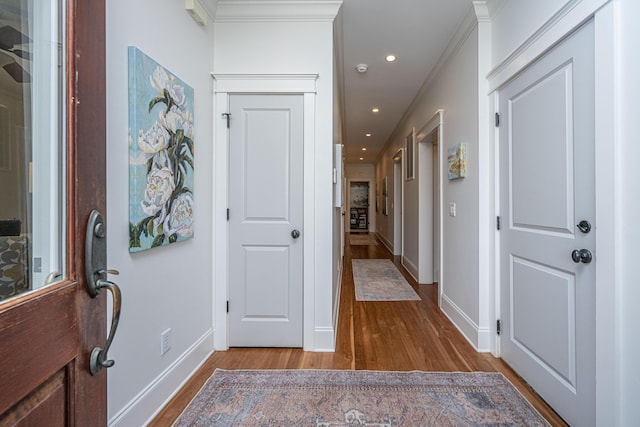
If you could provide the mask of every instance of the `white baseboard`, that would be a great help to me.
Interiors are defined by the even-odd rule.
[[[462,334],[465,338],[473,347],[477,352],[490,352],[489,343],[489,328],[481,328],[470,318],[451,300],[445,295],[445,294],[441,294],[441,310],[454,325]]]
[[[318,352],[335,352],[336,330],[332,327],[316,327],[314,330],[314,349],[311,351]]]
[[[406,257],[404,255],[401,259],[401,263],[417,283],[419,283],[417,277],[418,279],[418,267]]]
[[[211,328],[163,372],[124,407],[109,420],[108,425],[114,427],[143,426],[149,423],[202,365],[213,352],[213,331]]]

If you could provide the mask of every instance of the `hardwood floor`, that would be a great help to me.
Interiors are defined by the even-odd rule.
[[[521,378],[503,362],[487,353],[477,353],[440,310],[437,305],[437,285],[418,285],[400,264],[399,257],[395,257],[382,245],[350,246],[346,238],[345,254],[336,349],[335,353],[319,353],[305,352],[300,349],[252,349],[238,348],[215,352],[152,422],[150,426],[170,426],[216,368],[231,369],[346,369],[400,371],[418,370],[427,371],[473,371],[502,372],[553,426],[566,426],[560,417],[534,393]],[[351,264],[351,259],[392,259],[398,268],[421,297],[422,301],[376,302],[365,302],[355,301],[354,287]]]

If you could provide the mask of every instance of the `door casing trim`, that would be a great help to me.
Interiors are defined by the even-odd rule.
[[[315,139],[316,91],[317,74],[212,74],[214,81],[213,111],[214,143],[212,164],[216,167],[214,172],[213,199],[215,208],[212,240],[214,257],[212,264],[213,290],[214,299],[213,304],[214,348],[218,350],[227,350],[229,333],[226,306],[229,294],[229,226],[226,215],[226,210],[229,204],[229,132],[226,126],[226,120],[221,114],[228,112],[230,96],[236,94],[262,94],[266,95],[289,94],[303,95],[303,220],[302,233],[304,237],[303,244],[303,347],[304,351],[321,351],[333,347],[334,331],[328,331],[323,328],[315,328],[315,289],[316,285],[315,264],[315,188],[313,179],[308,178],[315,176],[315,162],[314,155]]]

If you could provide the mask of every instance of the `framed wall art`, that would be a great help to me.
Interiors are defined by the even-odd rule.
[[[466,143],[460,143],[449,148],[447,153],[448,175],[448,179],[451,180],[466,177],[467,171],[466,156],[466,152],[467,148]]]

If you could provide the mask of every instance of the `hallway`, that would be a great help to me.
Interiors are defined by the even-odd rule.
[[[300,349],[269,349],[235,348],[214,353],[152,422],[150,426],[168,426],[173,422],[216,368],[229,369],[344,369],[398,371],[497,371],[503,373],[552,425],[565,425],[559,417],[505,364],[488,353],[477,353],[437,307],[437,285],[418,285],[400,264],[399,257],[395,257],[380,243],[376,245],[349,245],[347,237],[346,242],[336,349],[335,353],[304,352]],[[355,301],[354,286],[351,265],[351,259],[391,259],[422,299],[422,301],[373,302]]]

